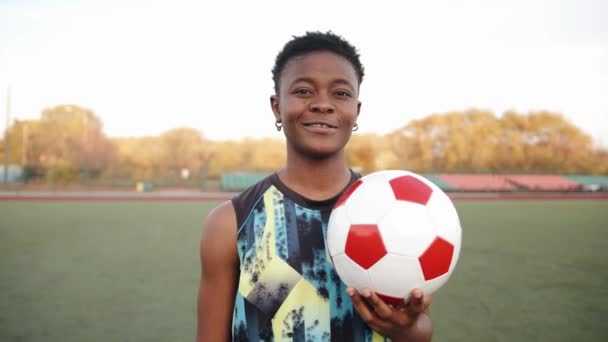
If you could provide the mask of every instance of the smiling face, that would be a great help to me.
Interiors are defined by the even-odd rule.
[[[358,98],[359,85],[357,75],[353,66],[348,60],[332,52],[313,52],[301,56],[293,57],[285,66],[280,78],[278,94],[271,97],[271,106],[277,120],[282,122],[289,149],[304,156],[317,159],[330,157],[341,151],[349,140],[360,109]]]

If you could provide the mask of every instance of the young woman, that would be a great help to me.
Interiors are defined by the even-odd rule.
[[[410,303],[402,308],[386,305],[372,290],[365,289],[360,293],[342,283],[332,266],[325,249],[325,232],[332,207],[345,189],[359,177],[347,167],[344,148],[357,126],[356,121],[360,111],[359,90],[364,74],[357,50],[344,39],[332,33],[309,32],[288,42],[277,56],[272,72],[276,93],[269,99],[277,129],[284,132],[287,144],[287,158],[285,167],[213,210],[205,222],[200,245],[201,265],[201,281],[198,296],[198,341],[292,341],[375,341],[387,338],[393,341],[430,341],[433,327],[428,312],[431,298],[418,289],[413,291]]]

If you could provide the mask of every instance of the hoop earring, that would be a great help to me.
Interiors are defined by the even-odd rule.
[[[281,131],[282,127],[282,125],[281,121],[277,121],[275,122],[275,126],[277,130],[277,131]]]
[[[359,128],[357,123],[356,122],[352,129],[353,132],[358,130],[358,128]]]

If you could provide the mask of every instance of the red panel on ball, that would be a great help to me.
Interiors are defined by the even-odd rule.
[[[363,182],[359,179],[348,188],[345,192],[338,200],[334,207],[335,208],[336,208],[345,203],[346,201],[350,196],[362,183]]]
[[[398,177],[389,181],[390,185],[397,200],[401,200],[408,201],[424,205],[426,205],[430,198],[433,190],[425,183],[412,176],[407,175],[405,176]]]
[[[406,302],[404,302],[404,298],[401,298],[393,297],[381,294],[377,292],[376,291],[377,296],[382,299],[385,303],[395,305],[402,305]]]
[[[378,228],[376,224],[367,224],[359,225],[355,224],[350,227],[346,241],[345,252],[348,257],[364,269],[368,269],[383,257],[387,253]]]
[[[423,254],[418,258],[426,281],[430,280],[438,277],[448,272],[453,256],[454,246],[450,243],[440,237],[437,237]]]

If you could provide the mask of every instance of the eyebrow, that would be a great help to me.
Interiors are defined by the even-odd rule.
[[[340,78],[332,81],[332,84],[342,84],[350,86],[350,87],[355,88],[353,84],[347,80],[345,79]],[[314,79],[307,77],[300,77],[298,78],[297,78],[290,84],[294,84],[300,82],[315,83]]]

